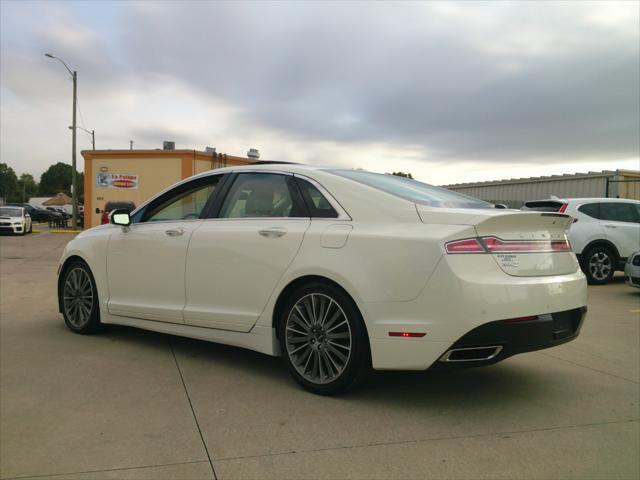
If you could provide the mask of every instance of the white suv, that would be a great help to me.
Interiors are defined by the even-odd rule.
[[[573,222],[569,234],[571,245],[590,284],[604,284],[610,282],[615,270],[623,270],[627,258],[640,248],[640,201],[627,199],[607,198],[585,198],[557,199],[553,199],[524,202],[523,210],[531,210],[564,213],[573,217]]]

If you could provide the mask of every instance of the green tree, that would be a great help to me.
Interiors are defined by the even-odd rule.
[[[399,171],[397,172],[392,172],[392,175],[406,178],[413,179],[413,177],[411,173],[406,173]]]
[[[16,189],[17,182],[17,178],[14,170],[5,163],[0,163],[0,198],[9,201]]]
[[[27,202],[32,197],[37,195],[38,191],[38,185],[35,181],[33,176],[27,173],[23,173],[18,180],[16,186],[14,197],[14,201],[23,202]]]
[[[41,176],[39,188],[39,196],[52,196],[62,191],[71,197],[72,167],[66,163],[58,162],[47,169]],[[84,173],[77,173],[78,200],[81,204],[83,201],[84,180]]]

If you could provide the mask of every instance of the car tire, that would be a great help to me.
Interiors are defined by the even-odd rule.
[[[588,249],[582,256],[582,269],[587,278],[587,282],[591,285],[602,285],[608,283],[612,280],[615,271],[616,259],[615,255],[610,248],[602,245],[596,245]]]
[[[364,381],[371,369],[371,358],[368,337],[361,314],[352,299],[341,289],[329,283],[313,282],[298,288],[289,295],[281,312],[278,324],[278,334],[283,358],[291,374],[298,383],[313,394],[330,395],[343,392]]]
[[[103,327],[100,321],[99,304],[97,290],[94,278],[87,264],[79,260],[75,260],[64,270],[60,294],[64,319],[67,326],[72,332],[80,334],[91,334],[99,332]]]

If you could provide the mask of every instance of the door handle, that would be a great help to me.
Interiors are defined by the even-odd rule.
[[[615,225],[605,224],[607,225],[603,225],[607,228],[611,228],[615,229],[616,227]]]
[[[284,228],[278,227],[271,227],[273,228],[262,229],[264,230],[259,230],[258,233],[262,236],[268,238],[276,238],[284,236],[287,232],[288,231]]]
[[[166,229],[165,234],[171,237],[177,237],[183,235],[185,231],[183,228],[179,228],[177,229],[173,229],[167,230]]]

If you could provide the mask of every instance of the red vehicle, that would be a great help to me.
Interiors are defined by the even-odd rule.
[[[114,210],[124,209],[131,213],[136,207],[134,203],[130,201],[108,201],[105,205],[104,210],[96,209],[96,213],[102,213],[101,220],[101,224],[109,224],[109,213]]]

